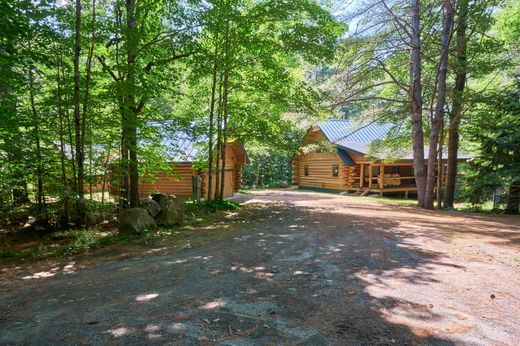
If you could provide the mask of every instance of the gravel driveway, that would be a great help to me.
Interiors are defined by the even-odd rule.
[[[201,245],[183,249],[170,247],[167,243],[97,252],[92,255],[59,262],[40,262],[31,267],[3,268],[0,278],[0,344],[119,344],[242,345],[264,344],[349,345],[520,345],[520,218],[514,217],[423,211],[410,207],[382,204],[361,198],[276,190],[267,190],[237,197],[246,206],[216,226],[226,232],[222,240],[206,241]]]

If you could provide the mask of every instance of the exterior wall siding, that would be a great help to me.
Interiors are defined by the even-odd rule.
[[[163,193],[175,195],[184,198],[191,198],[193,194],[192,187],[192,177],[195,175],[201,175],[202,181],[202,196],[208,198],[209,177],[209,173],[202,173],[193,170],[192,163],[180,163],[173,165],[173,174],[160,174],[152,179],[148,179],[145,177],[140,177],[139,192],[141,197],[145,197],[153,193]],[[241,164],[237,164],[237,159],[236,154],[231,145],[226,146],[226,156],[224,197],[231,197],[240,188],[241,180]],[[212,192],[214,193],[216,185],[216,175],[213,171],[212,176]]]
[[[174,165],[172,174],[160,174],[152,180],[150,178],[140,177],[140,184],[139,192],[142,197],[147,196],[153,193],[162,193],[171,194],[185,198],[191,198],[192,194],[192,176],[196,174],[192,169],[192,163],[183,163]]]
[[[321,188],[327,189],[344,190],[347,186],[344,178],[346,174],[346,169],[344,164],[337,154],[328,152],[310,152],[299,158],[297,166],[297,170],[296,174],[297,178],[297,184],[302,187]],[[333,165],[339,165],[339,173],[337,177],[333,177]],[[305,175],[305,166],[308,165],[308,176]]]

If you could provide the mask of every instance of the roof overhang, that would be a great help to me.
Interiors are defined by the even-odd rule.
[[[348,153],[348,151],[340,147],[337,148],[337,153],[338,155],[344,163],[348,165],[352,165],[356,163],[355,162]]]

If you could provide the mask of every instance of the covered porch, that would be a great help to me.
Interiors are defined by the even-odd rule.
[[[382,196],[385,193],[404,192],[405,196],[408,197],[408,193],[417,191],[414,174],[413,162],[398,162],[392,163],[368,162],[355,163],[348,180],[347,191],[352,192],[356,192],[365,195],[369,193],[378,193]],[[444,164],[440,166],[442,181],[444,182],[445,169]]]

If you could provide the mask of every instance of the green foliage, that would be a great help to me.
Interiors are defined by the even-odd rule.
[[[317,112],[319,102],[316,92],[308,85],[305,75],[305,64],[324,63],[332,59],[338,36],[343,28],[325,7],[312,0],[285,1],[275,0],[224,0],[178,2],[149,0],[137,1],[135,9],[136,29],[131,31],[127,26],[127,19],[133,15],[124,1],[95,1],[81,0],[80,107],[86,107],[85,124],[81,147],[85,154],[84,169],[86,184],[104,185],[107,190],[111,182],[119,185],[119,176],[130,167],[121,156],[124,131],[137,127],[138,141],[137,150],[139,173],[145,181],[154,181],[159,173],[175,174],[165,149],[161,147],[161,133],[146,125],[150,120],[174,120],[177,127],[191,134],[208,136],[207,118],[211,85],[212,61],[217,58],[220,72],[225,62],[229,72],[229,139],[247,142],[275,144],[286,149],[293,146],[297,137],[293,122],[283,115],[288,112]],[[78,127],[73,118],[74,73],[72,63],[74,53],[75,3],[46,1],[1,2],[0,24],[2,31],[0,61],[0,206],[8,208],[16,204],[40,201],[44,204],[58,199],[73,200],[79,195],[75,184],[78,174],[75,133]],[[85,94],[87,63],[92,48],[92,59],[89,96]],[[195,169],[207,170],[206,155],[201,155],[196,164]],[[128,63],[127,50],[132,47],[136,48],[136,63]],[[222,40],[227,22],[229,27],[229,43]],[[227,43],[229,47],[225,57],[221,52]],[[31,91],[34,95],[34,108],[30,99]],[[135,117],[128,117],[130,109]],[[219,55],[214,57],[216,47]]]
[[[214,200],[208,201],[204,200],[196,201],[191,200],[186,202],[187,210],[186,208],[186,213],[195,216],[202,214],[209,213],[213,213],[219,211],[228,211],[237,209],[241,206],[239,204],[231,201],[225,200],[222,201],[218,200]]]
[[[137,235],[119,234],[115,228],[109,225],[99,228],[88,228],[76,230],[56,230],[39,237],[18,231],[19,238],[4,240],[0,246],[0,261],[6,261],[36,258],[36,259],[74,255],[116,244],[126,244],[132,242],[154,242],[167,239],[178,241],[189,240],[192,236],[186,229],[193,225],[205,225],[213,222],[224,216],[226,212],[235,210],[241,207],[237,203],[230,201],[213,201],[186,201],[186,221],[182,226],[173,228],[161,228],[156,231],[150,231]],[[98,215],[105,215],[106,220],[112,219],[114,215],[107,210],[106,206],[99,204],[91,203],[90,210],[97,210]],[[38,245],[30,246],[22,246],[18,249],[19,245],[29,241]],[[20,208],[19,215],[26,215],[27,209]]]
[[[501,188],[507,191],[511,184],[519,180],[520,174],[520,124],[520,101],[520,89],[518,84],[510,85],[507,90],[491,91],[479,97],[480,101],[472,117],[469,121],[466,130],[468,135],[474,143],[476,156],[468,162],[469,168],[464,177],[465,192],[464,197],[475,206],[481,205],[491,198],[497,189]]]
[[[512,1],[496,16],[497,22],[496,26],[499,32],[499,36],[505,41],[511,44],[519,45],[520,39],[520,1],[516,0]]]
[[[243,169],[243,186],[247,188],[274,187],[288,186],[291,182],[291,165],[292,153],[267,146],[251,146],[248,151],[249,163]]]

